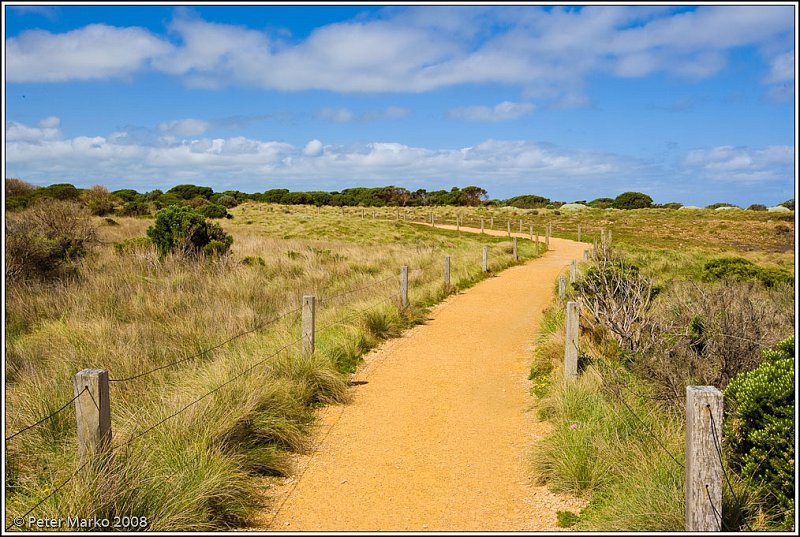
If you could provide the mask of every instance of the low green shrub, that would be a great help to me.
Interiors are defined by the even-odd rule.
[[[210,203],[200,206],[196,211],[207,218],[225,218],[228,214],[227,210],[224,206],[217,204]]]
[[[240,262],[244,265],[249,266],[266,266],[265,260],[259,256],[247,256]]]
[[[150,214],[150,209],[148,203],[140,201],[130,201],[125,203],[124,203],[123,207],[119,210],[119,214],[123,216],[140,216]]]
[[[707,281],[729,278],[742,281],[751,280],[757,280],[769,288],[782,284],[793,285],[794,279],[792,274],[782,269],[760,266],[744,258],[738,257],[723,257],[708,261],[704,266],[703,278]]]
[[[181,205],[172,205],[158,211],[154,224],[148,228],[147,233],[162,256],[172,252],[186,254],[222,255],[228,251],[233,241],[232,236],[224,232],[218,224],[207,222],[204,217],[189,207]]]
[[[725,425],[725,435],[732,454],[732,463],[741,473],[743,477],[764,485],[767,492],[768,501],[784,511],[787,522],[794,517],[794,435],[794,337],[790,337],[764,353],[764,362],[755,370],[736,376],[724,391],[726,408],[728,416]]]
[[[133,237],[119,242],[113,242],[113,249],[116,254],[121,255],[132,252],[145,249],[152,248],[154,244],[152,240],[148,237]]]

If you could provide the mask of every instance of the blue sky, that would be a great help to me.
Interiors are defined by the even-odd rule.
[[[775,204],[795,196],[795,6],[537,6],[316,6],[20,5],[5,4],[5,175],[40,185],[66,181],[85,188],[94,184],[145,191],[186,182],[249,192],[278,188],[297,190],[337,190],[349,187],[394,185],[431,190],[477,184],[497,198],[533,193],[561,201],[588,200],[632,190],[649,193],[655,201],[702,205],[715,202]]]

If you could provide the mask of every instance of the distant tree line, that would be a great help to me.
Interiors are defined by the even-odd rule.
[[[176,185],[165,192],[159,189],[141,193],[133,189],[109,190],[99,185],[84,190],[67,183],[54,184],[44,187],[37,187],[19,179],[5,179],[6,210],[22,209],[43,198],[75,201],[83,204],[95,215],[119,214],[123,216],[135,216],[148,215],[159,209],[173,205],[187,205],[209,218],[230,218],[229,209],[247,201],[300,205],[382,207],[391,206],[408,207],[431,206],[509,206],[521,209],[557,209],[566,203],[537,195],[521,195],[506,199],[487,199],[487,191],[479,186],[454,187],[449,190],[428,191],[424,189],[411,190],[395,186],[350,188],[333,192],[319,191],[293,192],[287,189],[272,189],[259,193],[247,193],[236,190],[216,192],[210,187],[187,184]],[[681,207],[681,203],[654,204],[650,196],[639,192],[624,192],[615,198],[603,197],[589,201],[579,200],[573,202],[601,209],[611,208],[620,209],[660,208],[677,209]],[[794,199],[780,204],[794,210]],[[765,210],[764,205],[750,205],[749,210]],[[707,207],[732,206],[727,203],[716,203]]]

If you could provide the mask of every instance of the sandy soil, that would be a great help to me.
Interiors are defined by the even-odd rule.
[[[552,300],[553,282],[573,259],[581,260],[586,244],[551,238],[549,252],[542,258],[506,270],[441,303],[431,311],[430,320],[369,353],[354,380],[367,382],[355,386],[351,404],[321,409],[315,448],[310,455],[296,456],[297,471],[293,477],[274,481],[266,487],[269,507],[249,530],[275,531],[555,531],[557,510],[580,511],[583,501],[555,494],[531,483],[528,459],[534,441],[547,431],[548,424],[535,420],[527,378],[533,338],[544,308]]]

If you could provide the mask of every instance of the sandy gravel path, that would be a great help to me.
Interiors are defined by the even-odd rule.
[[[270,507],[250,530],[295,531],[447,531],[556,531],[556,510],[579,511],[582,501],[552,494],[545,487],[531,485],[527,460],[532,444],[549,426],[537,421],[530,407],[528,372],[533,337],[544,309],[552,299],[553,282],[572,259],[581,259],[587,244],[551,238],[551,251],[541,258],[506,270],[441,303],[431,311],[429,323],[414,328],[369,353],[354,379],[367,382],[354,387],[353,403],[321,410],[314,453],[297,457],[297,473],[269,488]]]

